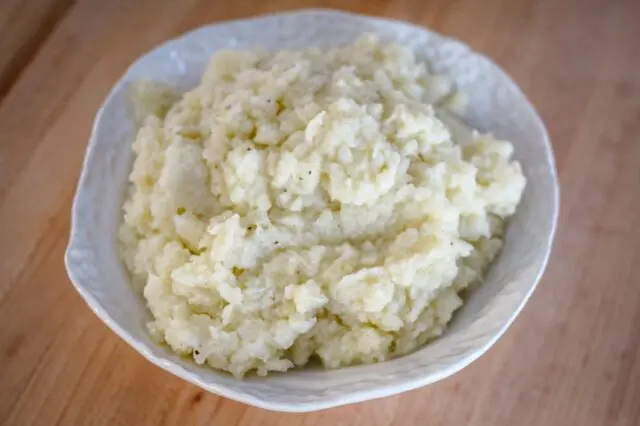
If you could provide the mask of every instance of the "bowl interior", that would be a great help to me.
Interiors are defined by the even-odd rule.
[[[558,204],[558,190],[553,157],[545,129],[536,112],[516,85],[491,61],[458,42],[406,23],[324,10],[309,10],[229,22],[202,28],[162,45],[135,62],[113,88],[96,118],[73,208],[72,234],[66,256],[67,267],[74,285],[101,319],[132,346],[155,364],[213,392],[261,407],[290,411],[306,411],[383,396],[428,384],[458,371],[486,351],[505,330],[530,296],[546,264],[555,228]],[[515,159],[522,163],[528,182],[521,204],[510,222],[502,252],[490,270],[483,285],[474,290],[443,336],[415,353],[381,364],[351,367],[338,370],[301,369],[265,378],[251,378],[241,381],[182,359],[151,340],[146,328],[149,314],[141,297],[134,293],[118,255],[115,238],[121,215],[121,206],[132,159],[131,145],[135,130],[128,114],[126,89],[129,82],[143,79],[165,82],[184,90],[196,86],[211,54],[221,49],[262,47],[270,50],[316,46],[325,48],[351,42],[364,32],[369,32],[410,47],[421,57],[429,61],[434,71],[449,75],[470,101],[465,118],[469,123],[515,143]]]

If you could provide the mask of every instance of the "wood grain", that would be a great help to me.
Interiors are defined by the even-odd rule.
[[[20,0],[4,0],[0,5],[0,49],[3,53],[0,57],[0,98],[4,95],[37,52],[42,43],[57,24],[59,19],[68,11],[72,4],[72,0],[43,0],[36,2],[26,3]]]
[[[289,0],[254,1],[166,0],[31,0],[27,2],[3,0],[0,5],[0,282],[0,425],[170,425],[174,424],[257,425],[588,425],[640,425],[640,230],[635,223],[640,217],[640,4],[635,0],[356,0],[350,2]],[[309,414],[279,414],[253,408],[205,393],[149,364],[102,325],[71,288],[62,260],[69,230],[70,205],[95,111],[110,87],[131,61],[154,45],[200,24],[304,6],[332,7],[408,20],[456,37],[489,54],[515,78],[537,106],[549,129],[558,161],[562,190],[560,228],[551,262],[538,290],[513,326],[489,353],[460,373],[433,386],[380,400]]]

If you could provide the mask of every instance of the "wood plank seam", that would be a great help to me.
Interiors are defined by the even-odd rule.
[[[9,67],[0,71],[0,103],[4,100],[5,96],[19,79],[21,74],[29,65],[35,57],[48,37],[57,27],[60,22],[67,14],[77,0],[59,0],[54,6],[40,25],[34,35],[22,45],[15,55]]]

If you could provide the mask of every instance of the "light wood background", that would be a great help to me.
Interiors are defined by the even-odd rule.
[[[5,425],[313,425],[625,425],[640,426],[640,226],[640,44],[640,0],[354,0],[348,1],[248,0],[0,0],[0,424]],[[161,41],[204,23],[305,6],[333,7],[408,20],[459,38],[491,56],[516,79],[538,108],[548,126],[557,157],[562,187],[560,228],[551,262],[538,290],[513,326],[488,354],[457,375],[432,386],[385,399],[309,414],[281,414],[264,411],[205,393],[151,365],[108,330],[85,305],[69,283],[62,261],[69,230],[70,205],[94,114],[111,85],[135,58]]]

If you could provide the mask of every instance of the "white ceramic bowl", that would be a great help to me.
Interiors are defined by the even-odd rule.
[[[456,41],[406,23],[324,10],[304,10],[212,25],[194,31],[160,46],[136,61],[115,85],[97,114],[73,206],[71,236],[65,259],[68,272],[75,287],[95,313],[114,331],[147,359],[164,369],[211,392],[256,406],[279,411],[309,411],[386,396],[433,383],[458,371],[483,354],[504,332],[520,311],[534,289],[546,265],[555,231],[558,209],[558,187],[553,155],[544,126],[534,109],[511,79],[490,60]],[[383,363],[332,370],[302,369],[268,377],[239,380],[180,358],[151,340],[145,325],[150,316],[141,297],[131,288],[116,248],[117,227],[121,218],[121,207],[132,159],[131,145],[135,130],[127,112],[127,82],[144,79],[167,82],[183,90],[195,86],[211,54],[223,48],[296,48],[312,46],[329,47],[353,41],[363,32],[375,33],[385,40],[392,40],[414,49],[417,54],[431,62],[435,72],[448,74],[471,101],[465,118],[470,124],[512,141],[515,146],[515,156],[523,165],[528,181],[522,202],[510,223],[502,252],[490,270],[484,284],[472,293],[443,336],[415,353]]]

